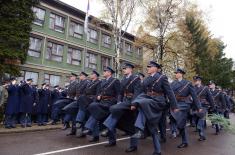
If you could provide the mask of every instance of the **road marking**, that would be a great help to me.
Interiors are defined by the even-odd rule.
[[[68,151],[82,149],[82,148],[86,148],[99,145],[106,144],[109,142],[107,141],[102,142],[93,144],[85,145],[71,148],[58,150],[56,151],[47,152],[43,153],[35,154],[33,155],[47,155],[59,153]],[[118,141],[121,141],[129,139],[131,137],[126,137],[122,138],[116,140]]]
[[[107,142],[109,141],[103,141],[105,142],[96,143],[87,145],[77,146],[79,147],[74,147],[66,149],[64,149],[53,151],[43,153],[35,154],[33,155],[47,155],[59,153],[69,151],[81,149],[91,147],[100,145],[105,144],[109,143]],[[121,141],[129,139],[131,137],[126,137],[118,139],[115,141]],[[170,129],[165,129],[168,131],[170,131]]]

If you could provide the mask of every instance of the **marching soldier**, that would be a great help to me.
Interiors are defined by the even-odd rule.
[[[205,133],[204,128],[205,130],[206,120],[206,116],[209,108],[213,109],[214,108],[214,104],[212,95],[208,87],[202,85],[202,77],[198,76],[194,76],[193,79],[194,80],[196,93],[200,103],[203,109],[203,113],[199,115],[195,115],[198,117],[198,122],[197,127],[199,134],[199,141],[203,141],[206,140]]]
[[[224,92],[224,96],[226,103],[226,109],[224,113],[224,117],[228,119],[229,119],[229,115],[231,108],[231,104],[232,106],[231,102],[230,97],[226,91],[224,89],[223,94]]]
[[[76,96],[76,86],[78,82],[77,81],[77,77],[78,75],[74,73],[71,73],[70,79],[70,83],[67,89],[66,90],[67,97],[59,99],[57,102],[56,101],[52,107],[52,116],[51,114],[52,121],[53,122],[49,123],[53,125],[56,124],[58,120],[59,122],[59,117],[61,114],[63,108],[70,103],[73,102]],[[67,123],[66,125],[68,125]]]
[[[135,126],[137,127],[138,131],[138,132],[133,135],[132,138],[142,138],[144,134],[145,126],[146,124],[152,136],[152,137],[154,145],[154,150],[153,155],[161,155],[161,149],[158,134],[158,124],[163,112],[166,108],[168,106],[166,100],[166,96],[169,98],[170,102],[171,109],[174,109],[175,113],[177,111],[176,100],[174,94],[166,76],[158,72],[160,65],[153,61],[150,61],[147,67],[147,71],[149,75],[144,81],[143,84],[143,89],[145,93],[143,93],[136,97],[132,102],[131,110],[135,110],[137,107],[139,112],[136,121]]]
[[[86,135],[81,132],[84,130],[84,127],[86,119],[89,115],[87,111],[87,108],[91,103],[96,101],[97,96],[97,92],[100,87],[101,82],[99,79],[100,74],[97,71],[93,70],[90,76],[91,81],[87,84],[85,89],[84,90],[84,94],[79,97],[78,102],[78,106],[79,108],[76,117],[76,128],[79,129],[80,129],[80,131],[77,135],[78,138],[83,137]],[[94,142],[99,141],[99,137],[95,137],[95,136],[91,138],[93,139],[88,140],[90,141],[88,142]]]
[[[215,105],[215,109],[214,113],[219,115],[223,115],[226,108],[226,102],[223,94],[221,90],[220,89],[216,89],[216,86],[214,82],[212,81],[210,81],[209,86],[210,90],[212,94]],[[219,124],[215,124],[216,133],[214,134],[218,135],[220,131],[221,127]]]
[[[182,142],[179,146],[178,144],[178,148],[184,148],[188,146],[188,137],[186,129],[186,125],[189,111],[191,107],[190,103],[193,103],[198,111],[201,112],[202,112],[201,106],[199,101],[198,101],[196,93],[192,83],[184,79],[183,76],[183,75],[187,73],[183,70],[179,68],[178,68],[175,73],[176,80],[172,82],[172,84],[171,85],[176,97],[177,101],[177,105],[180,110],[180,112],[178,116],[174,116],[176,117],[177,127],[182,137]],[[192,102],[191,100],[192,98]]]
[[[88,120],[85,125],[86,130],[83,131],[84,134],[92,133],[94,137],[99,137],[99,126],[98,122],[104,120],[110,113],[109,108],[113,105],[117,103],[117,100],[120,93],[120,81],[117,79],[112,77],[112,75],[116,72],[110,67],[106,67],[104,70],[103,75],[105,79],[103,80],[102,81],[100,88],[98,91],[97,98],[97,102],[95,102],[91,103],[88,107],[88,111],[90,112],[90,116]],[[115,143],[110,143],[106,146],[111,146],[115,145]]]
[[[167,121],[166,117],[167,117],[168,108],[166,106],[166,108],[163,112],[159,122],[158,126],[160,133],[160,141],[163,143],[167,142],[166,141],[166,125]],[[160,68],[159,66],[158,73],[161,74],[162,74],[162,70],[163,66],[162,64],[159,64]]]
[[[75,135],[76,133],[76,123],[75,121],[77,112],[79,107],[78,105],[78,101],[80,97],[80,96],[84,94],[84,90],[89,82],[88,78],[87,80],[88,74],[84,72],[81,72],[79,76],[79,83],[77,83],[76,88],[76,96],[75,100],[67,105],[63,108],[63,112],[65,113],[64,120],[64,125],[63,130],[66,130],[68,128],[70,120],[71,122],[72,120],[72,127],[71,132],[67,135]]]
[[[110,111],[111,113],[108,118],[104,121],[104,125],[108,128],[108,132],[109,142],[110,146],[114,146],[116,143],[116,127],[118,122],[123,115],[124,113],[128,113],[128,115],[130,118],[133,112],[131,112],[131,102],[140,94],[142,90],[141,87],[141,83],[140,79],[137,75],[133,75],[133,71],[134,67],[132,64],[126,63],[123,67],[123,71],[124,75],[123,79],[121,81],[121,92],[117,104],[110,107]],[[132,152],[137,150],[137,139],[135,138],[131,138],[130,143],[130,147],[125,151],[128,152]],[[131,123],[130,121],[127,122]]]

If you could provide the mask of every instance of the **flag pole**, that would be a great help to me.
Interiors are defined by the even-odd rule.
[[[90,7],[89,0],[88,0],[87,7],[87,8],[84,24],[84,32],[85,36],[84,34],[85,38],[85,45],[84,49],[83,62],[82,70],[85,71],[85,64],[87,52],[87,45],[88,31],[88,26],[89,20],[88,22],[89,18],[89,9]]]

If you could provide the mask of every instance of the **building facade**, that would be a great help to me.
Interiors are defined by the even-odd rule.
[[[52,86],[59,85],[63,87],[66,82],[68,82],[68,77],[71,72],[79,73],[85,68],[85,72],[89,73],[94,69],[101,73],[104,67],[109,66],[113,66],[115,56],[114,43],[111,31],[107,24],[100,24],[100,25],[89,23],[87,38],[84,33],[84,27],[85,13],[58,0],[41,0],[39,6],[32,8],[35,13],[35,19],[32,25],[32,31],[30,35],[30,45],[26,62],[25,64],[21,66],[21,76],[18,80],[23,80],[29,78],[33,78],[35,84],[40,84],[44,82],[50,83]],[[143,48],[134,46],[135,37],[129,33],[125,33],[121,46],[121,62],[129,62],[134,64],[140,68],[136,69],[142,71],[143,52]],[[97,18],[91,16],[89,21],[98,20]]]

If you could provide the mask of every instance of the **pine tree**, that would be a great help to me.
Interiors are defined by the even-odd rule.
[[[203,77],[204,83],[208,83],[210,80],[214,80],[216,83],[224,88],[230,87],[232,80],[232,69],[233,63],[232,59],[226,58],[223,51],[226,46],[224,44],[220,39],[213,38],[205,24],[202,18],[197,17],[193,11],[188,11],[184,20],[179,24],[179,28],[182,33],[182,38],[186,44],[187,48],[186,55],[187,59],[185,60],[190,60],[195,69],[195,73]]]
[[[32,21],[34,20],[34,14],[32,10],[32,7],[36,5],[38,2],[37,0],[0,0],[0,56],[0,78],[5,74],[3,73],[7,73],[11,75],[19,75],[19,64],[23,64],[25,62],[26,58],[27,50],[29,46],[29,33],[30,35]]]

